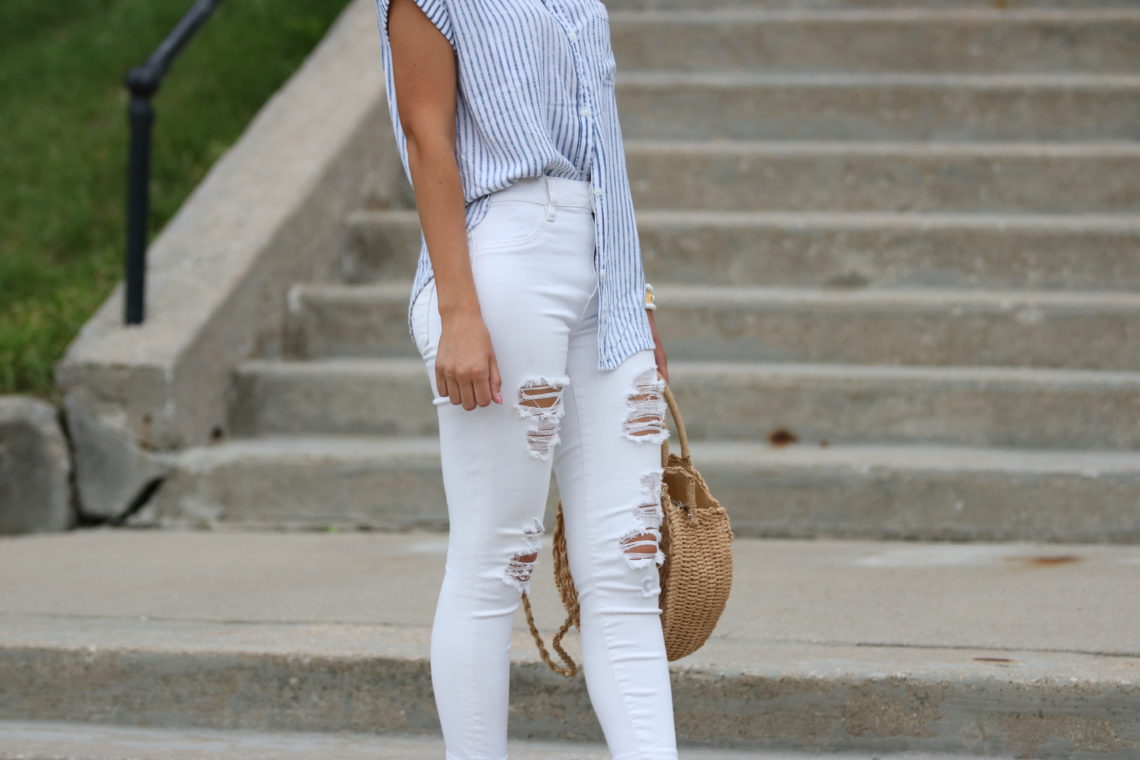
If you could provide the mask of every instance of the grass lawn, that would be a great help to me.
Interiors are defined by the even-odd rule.
[[[122,81],[128,69],[144,60],[190,6],[192,0],[1,0],[0,5],[0,98],[5,116],[0,131],[0,349],[0,393],[26,393],[59,402],[50,373],[76,332],[123,276],[128,100]],[[222,3],[174,63],[154,99],[156,117],[152,141],[150,239],[165,224],[213,163],[241,133],[263,103],[285,82],[347,4],[347,0],[228,0]]]

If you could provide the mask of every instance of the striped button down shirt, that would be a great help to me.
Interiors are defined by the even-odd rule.
[[[635,352],[656,347],[645,306],[645,277],[618,116],[615,89],[616,60],[611,46],[608,13],[601,0],[414,0],[455,49],[457,63],[456,154],[465,200],[466,229],[470,231],[484,218],[490,194],[525,177],[546,175],[590,181],[595,198],[595,266],[598,276],[598,369],[614,369]],[[388,0],[376,0],[388,105],[399,152],[407,178],[411,182],[405,136],[399,121],[387,28]],[[417,296],[434,275],[421,228],[420,250],[408,304],[408,332],[412,332],[411,309]]]

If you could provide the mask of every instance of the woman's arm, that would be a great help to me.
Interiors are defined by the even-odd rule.
[[[436,360],[436,379],[439,393],[468,410],[495,401],[502,404],[498,369],[491,342],[481,315],[468,253],[464,196],[456,158],[455,112],[457,87],[457,65],[453,47],[413,0],[391,0],[388,10],[388,26],[398,113],[406,138],[409,165],[416,205],[436,280],[439,310],[443,325]]]

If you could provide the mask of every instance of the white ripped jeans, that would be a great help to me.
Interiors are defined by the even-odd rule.
[[[597,370],[597,285],[591,183],[556,177],[526,178],[492,196],[484,219],[468,233],[470,259],[481,312],[492,341],[502,381],[502,402],[467,410],[438,393],[434,365],[441,328],[434,278],[412,303],[412,333],[423,358],[438,413],[443,484],[450,521],[445,571],[433,623],[430,653],[431,678],[448,760],[504,760],[507,756],[509,659],[513,621],[542,546],[543,518],[553,470],[562,502],[569,564],[579,598],[582,664],[587,690],[613,760],[673,760],[677,759],[671,686],[659,610],[659,566],[666,560],[659,548],[661,475],[660,442],[668,435],[662,379],[658,378],[653,350],[639,351],[614,370]]]

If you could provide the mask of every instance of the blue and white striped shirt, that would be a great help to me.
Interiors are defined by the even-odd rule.
[[[525,177],[546,175],[591,181],[595,197],[596,267],[598,274],[598,369],[614,369],[635,352],[656,347],[645,306],[643,263],[627,171],[615,91],[616,60],[611,45],[608,13],[601,0],[414,0],[452,45],[457,55],[456,154],[465,200],[466,229],[470,232],[484,217],[489,194]],[[399,120],[387,27],[388,0],[376,0],[389,110],[405,175],[411,181],[405,137]],[[421,247],[408,304],[408,332],[412,334],[411,309],[417,295],[434,275],[421,228]]]

